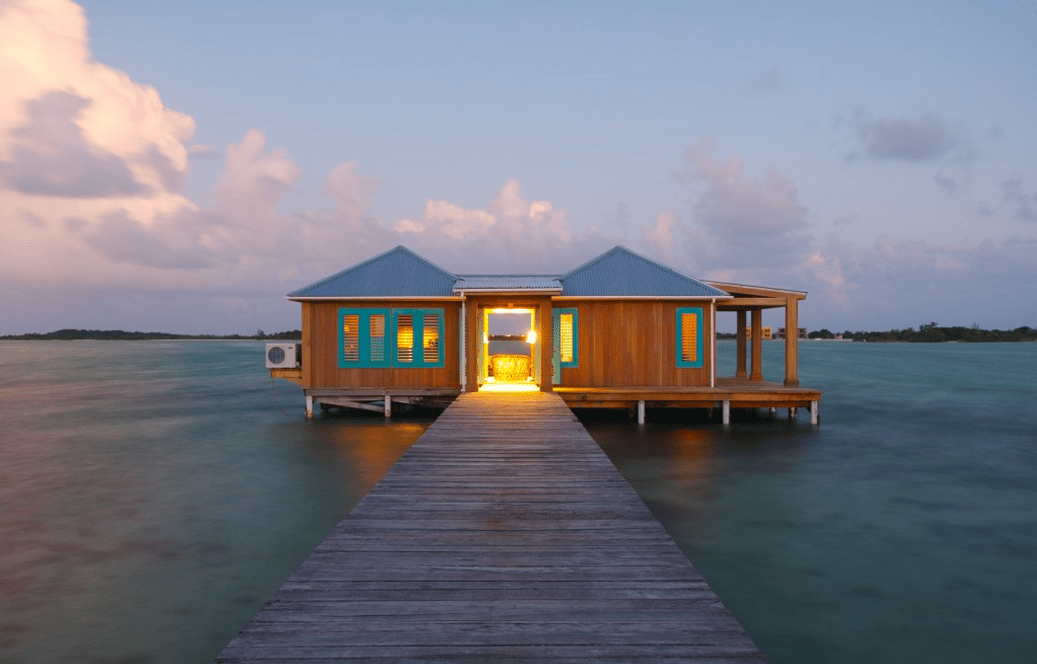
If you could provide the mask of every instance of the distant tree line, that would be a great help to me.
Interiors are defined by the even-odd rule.
[[[1037,329],[1025,326],[1006,331],[980,329],[977,324],[970,327],[958,326],[943,327],[934,322],[919,326],[917,330],[910,327],[903,330],[894,329],[887,331],[843,331],[841,338],[864,342],[1004,342],[1037,341]],[[808,333],[809,339],[833,339],[838,336],[826,328]]]
[[[845,331],[840,334],[825,328],[807,333],[809,339],[841,339],[866,342],[1037,342],[1037,330],[1028,326],[1019,327],[1012,330],[990,330],[980,329],[977,324],[970,327],[958,326],[943,327],[934,322],[919,326],[917,330],[910,327],[903,330],[894,329],[887,331]],[[717,333],[717,339],[736,339],[736,333]]]
[[[301,330],[294,330],[268,334],[259,329],[254,335],[192,335],[157,332],[136,332],[117,330],[63,329],[46,333],[30,333],[15,335],[1,335],[0,339],[11,340],[186,340],[197,339],[220,340],[292,340],[301,338]]]

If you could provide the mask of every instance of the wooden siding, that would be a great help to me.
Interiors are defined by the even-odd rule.
[[[459,316],[460,306],[459,302],[421,300],[411,301],[347,301],[302,302],[303,384],[305,388],[360,387],[396,388],[404,387],[460,388],[459,366]],[[444,356],[444,366],[435,368],[339,368],[338,363],[339,346],[338,311],[342,308],[405,308],[420,309],[441,308],[444,312],[444,333],[442,341]]]
[[[559,386],[572,387],[701,387],[710,385],[713,313],[709,301],[610,300],[592,301],[562,299],[554,302],[554,307],[576,307],[579,312],[578,334],[579,366],[574,368],[562,368]],[[701,368],[681,368],[676,365],[676,314],[678,307],[701,306],[703,310],[702,330],[704,363]]]

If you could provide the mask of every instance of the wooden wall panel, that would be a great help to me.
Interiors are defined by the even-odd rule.
[[[577,307],[579,311],[579,367],[561,369],[561,386],[572,387],[682,387],[709,386],[710,380],[712,343],[712,315],[709,302],[614,300],[596,301],[557,301],[554,306]],[[688,306],[701,306],[703,310],[703,344],[704,362],[702,368],[681,368],[676,366],[676,309]]]
[[[341,387],[345,388],[460,387],[459,368],[460,355],[459,346],[459,302],[402,301],[389,303],[373,302],[345,302],[303,302],[303,341],[310,340],[309,360],[304,359],[304,387],[321,388]],[[340,307],[359,308],[444,308],[444,366],[439,368],[379,368],[343,369],[338,366],[338,311]]]

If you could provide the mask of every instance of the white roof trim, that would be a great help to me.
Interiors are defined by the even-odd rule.
[[[722,286],[729,286],[735,288],[744,288],[771,291],[781,293],[797,294],[806,296],[809,292],[787,289],[775,288],[767,286],[744,284],[729,282],[723,282],[703,279],[702,282],[723,290]]]
[[[460,301],[461,297],[449,295],[437,295],[433,296],[316,296],[312,297],[300,296],[294,297],[286,295],[285,299],[292,301],[404,301],[418,300],[429,301]]]
[[[679,295],[654,295],[650,296],[622,295],[596,296],[569,296],[563,295],[552,299],[559,300],[586,300],[590,301],[597,300],[661,300],[673,301],[696,300],[706,301],[736,299],[731,295],[701,295],[697,296]]]

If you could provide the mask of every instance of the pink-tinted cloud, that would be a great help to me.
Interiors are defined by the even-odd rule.
[[[772,169],[767,169],[762,176],[754,178],[747,174],[741,159],[733,156],[719,162],[711,154],[715,148],[711,139],[706,138],[684,152],[686,170],[680,175],[683,180],[701,188],[692,209],[696,220],[718,236],[731,237],[748,234],[780,235],[804,226],[807,208],[798,202],[796,188],[790,179]]]
[[[791,180],[774,169],[767,169],[761,176],[753,177],[747,172],[741,159],[735,156],[720,161],[713,157],[714,143],[706,138],[684,152],[685,169],[677,175],[678,180],[690,186],[692,198],[690,220],[683,227],[684,245],[692,262],[697,265],[699,275],[722,269],[726,275],[738,270],[759,272],[761,268],[776,268],[799,264],[809,251],[801,234],[807,223],[807,208],[798,201],[797,189]],[[681,233],[670,231],[675,237]]]
[[[393,226],[403,244],[424,248],[447,267],[466,272],[533,271],[559,271],[575,265],[576,257],[590,256],[587,247],[599,247],[607,241],[597,229],[576,233],[571,230],[567,213],[556,210],[548,201],[531,201],[526,198],[519,182],[513,179],[508,181],[484,209],[467,209],[445,201],[428,200],[421,219],[402,219]]]
[[[285,292],[402,243],[458,273],[563,272],[620,242],[695,276],[810,290],[808,311],[821,307],[849,316],[906,301],[919,308],[921,320],[940,320],[942,315],[921,312],[928,302],[904,283],[932,298],[951,288],[954,302],[983,297],[983,283],[1032,284],[1033,239],[946,244],[912,238],[886,238],[866,247],[809,236],[811,211],[792,179],[776,167],[757,170],[739,156],[718,157],[709,138],[688,149],[678,179],[686,185],[688,207],[662,210],[649,219],[636,219],[623,203],[605,200],[618,211],[603,228],[587,227],[551,202],[527,196],[518,180],[508,180],[480,206],[471,209],[429,194],[423,209],[401,219],[382,219],[376,211],[381,182],[350,160],[330,168],[318,191],[299,191],[304,173],[285,148],[268,146],[263,131],[242,129],[242,140],[225,146],[190,145],[195,121],[164,106],[157,91],[91,59],[82,9],[67,0],[6,0],[0,13],[0,204],[6,236],[0,246],[0,290],[21,303],[35,299],[24,294],[45,291],[73,307],[78,292],[109,293],[110,306],[161,314],[164,301],[178,301],[217,314],[222,311],[248,313],[281,300]],[[963,148],[963,140],[937,117],[923,116],[917,120],[888,119],[860,122],[854,140],[873,158],[920,161],[942,159]],[[191,159],[223,159],[223,170],[205,205],[188,199],[183,190]],[[1036,218],[1037,198],[1021,178],[1004,180],[1001,204],[1023,222]],[[868,224],[865,212],[853,212],[833,222],[834,229]],[[933,180],[952,195],[960,182],[940,172]],[[781,84],[776,69],[762,81]],[[297,199],[319,202],[292,206]]]
[[[0,182],[21,193],[80,198],[135,196],[149,193],[148,188],[136,181],[127,163],[115,155],[87,142],[77,122],[81,112],[90,102],[82,97],[63,91],[49,91],[39,98],[26,102],[29,120],[25,125],[14,129],[8,134],[12,140],[9,161],[0,161]]]
[[[156,220],[195,207],[181,194],[188,161],[184,143],[194,133],[193,119],[164,106],[155,89],[134,82],[125,74],[93,61],[89,53],[85,19],[81,7],[65,0],[7,0],[0,15],[0,173],[0,209],[4,210],[6,235],[0,249],[4,281],[38,284],[72,280],[80,284],[95,279],[118,282],[127,275],[112,269],[83,241],[85,237],[104,237],[104,227],[132,220],[146,228]]]

